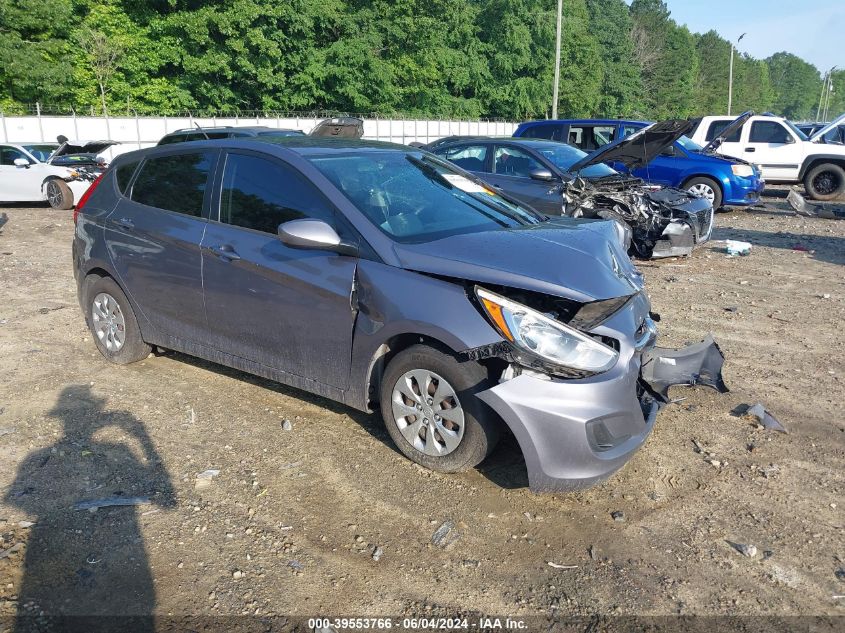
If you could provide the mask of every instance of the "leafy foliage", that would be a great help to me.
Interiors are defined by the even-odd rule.
[[[78,111],[160,113],[251,110],[307,111],[322,110],[435,117],[500,117],[515,120],[548,116],[551,112],[556,0],[128,0],[0,0],[0,109],[11,114],[35,102],[75,107]],[[673,20],[664,0],[587,0],[564,0],[559,113],[562,117],[601,116],[655,118],[680,117],[726,112],[730,43],[712,31],[698,36]],[[733,110],[773,110],[793,118],[816,118],[823,80],[816,68],[785,51],[763,61],[735,53]],[[845,71],[834,72],[829,108],[831,117],[845,109]]]

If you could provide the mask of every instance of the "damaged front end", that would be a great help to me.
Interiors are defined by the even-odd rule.
[[[563,193],[565,214],[574,217],[613,219],[628,225],[632,231],[631,253],[644,259],[690,255],[696,245],[708,241],[712,232],[713,218],[712,204],[705,199],[675,188],[652,188],[642,184],[638,179],[612,176],[606,178],[590,180],[578,176],[564,187]]]

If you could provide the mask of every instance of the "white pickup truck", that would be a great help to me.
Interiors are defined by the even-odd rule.
[[[825,134],[845,120],[845,114],[808,137],[792,123],[784,118],[771,115],[756,115],[752,112],[746,112],[737,118],[726,116],[707,116],[702,118],[691,135],[692,139],[701,145],[708,146],[722,154],[755,163],[766,181],[772,183],[803,183],[808,197],[818,200],[832,200],[845,194],[845,145],[825,141]]]

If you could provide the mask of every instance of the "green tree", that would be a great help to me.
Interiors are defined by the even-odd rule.
[[[31,104],[37,101],[49,104],[68,103],[73,87],[70,34],[74,21],[74,16],[70,0],[0,0],[0,108],[8,109],[19,104]]]
[[[775,112],[791,119],[797,120],[814,118],[817,110],[817,106],[822,85],[822,80],[818,71],[815,67],[793,54],[785,52],[779,52],[766,59],[775,96],[773,104]]]
[[[675,24],[664,0],[632,0],[631,13],[634,24],[631,37],[635,42],[635,52],[641,67],[643,82],[643,100],[647,112],[654,118],[683,117],[691,115],[695,111],[694,90],[698,73],[698,57],[695,47],[695,39],[688,29]]]
[[[627,5],[623,0],[587,0],[586,5],[589,12],[589,31],[598,43],[603,69],[603,79],[596,114],[611,117],[627,117],[642,114],[642,107],[639,98],[642,94],[641,72],[637,64],[634,52],[634,42],[630,36],[633,24]]]

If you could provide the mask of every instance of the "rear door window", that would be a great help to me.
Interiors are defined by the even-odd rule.
[[[483,172],[488,171],[486,167],[487,154],[488,146],[480,145],[470,145],[466,146],[454,147],[439,151],[437,154],[445,158],[456,165],[468,171]]]
[[[719,120],[711,122],[705,138],[708,142],[713,140],[718,137],[723,130],[734,121],[725,119],[727,120]],[[731,133],[731,135],[723,142],[739,142],[740,138],[741,128]]]
[[[749,142],[754,143],[763,143],[782,144],[790,142],[792,138],[786,128],[778,122],[772,121],[754,121],[751,126]]]
[[[131,199],[141,204],[169,211],[197,217],[202,216],[204,198],[216,152],[207,151],[185,153],[163,156],[158,156],[145,160],[132,188]]]
[[[279,224],[298,219],[317,219],[322,220],[337,228],[333,209],[319,191],[295,169],[282,163],[248,154],[230,153],[226,158],[220,201],[220,222],[276,235]]]

